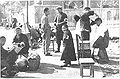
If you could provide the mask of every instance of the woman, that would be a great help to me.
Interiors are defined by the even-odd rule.
[[[69,67],[71,65],[71,61],[76,61],[76,58],[74,46],[72,35],[69,29],[68,28],[68,24],[67,26],[66,24],[62,26],[63,36],[63,48],[64,46],[63,52],[61,58],[61,60],[65,60],[65,64],[62,66],[60,67]]]

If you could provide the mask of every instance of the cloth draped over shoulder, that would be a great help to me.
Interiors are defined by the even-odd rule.
[[[98,27],[97,28],[95,31],[95,34],[93,34],[94,36],[91,35],[92,45],[95,45],[95,43],[97,44],[99,43],[95,41],[100,41],[98,42],[102,45],[99,46],[107,45],[107,46],[104,47],[107,47],[108,45],[109,43],[109,33],[108,28],[106,24],[102,24]],[[92,27],[94,27],[93,25]],[[100,42],[101,40],[101,44]],[[93,37],[94,37],[94,38],[93,39]]]

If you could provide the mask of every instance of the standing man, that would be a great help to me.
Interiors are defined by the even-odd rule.
[[[85,7],[84,10],[85,11],[83,15],[81,17],[80,22],[83,26],[82,25],[83,29],[81,32],[81,35],[83,40],[89,40],[90,38],[91,27],[89,26],[91,25],[89,16],[94,15],[94,11],[90,11],[92,10],[88,7]]]
[[[55,19],[55,24],[54,24],[56,27],[56,37],[57,47],[57,51],[55,51],[55,53],[60,52],[61,41],[63,37],[62,26],[67,23],[67,15],[66,14],[62,12],[62,7],[59,7],[57,8],[58,14]]]
[[[41,27],[43,31],[43,38],[44,42],[43,40],[44,47],[43,45],[44,49],[44,54],[47,56],[52,56],[49,52],[48,54],[50,44],[50,40],[51,28],[49,24],[48,17],[48,16],[50,13],[49,12],[49,8],[45,8],[44,10],[44,14],[41,19],[41,22],[42,26]]]

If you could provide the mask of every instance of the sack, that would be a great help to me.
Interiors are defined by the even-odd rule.
[[[24,72],[28,70],[28,61],[26,57],[22,56],[23,57],[19,57],[16,62],[17,66],[19,71]]]
[[[29,68],[30,71],[35,71],[39,68],[40,62],[40,56],[38,54],[34,54],[32,53],[28,58],[29,64],[28,62]]]

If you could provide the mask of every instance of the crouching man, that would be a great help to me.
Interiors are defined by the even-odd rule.
[[[8,51],[3,48],[4,45],[6,41],[6,38],[3,36],[0,37],[0,50],[1,52],[0,53],[1,53],[1,77],[3,74],[6,75],[8,77],[8,76],[13,76],[15,73],[17,73],[17,70],[15,70],[15,67],[13,67],[15,65],[15,61],[17,60],[17,53],[13,50],[12,51]],[[4,73],[4,71],[7,71]],[[12,72],[13,70],[14,72]],[[15,70],[15,71],[14,70]]]

